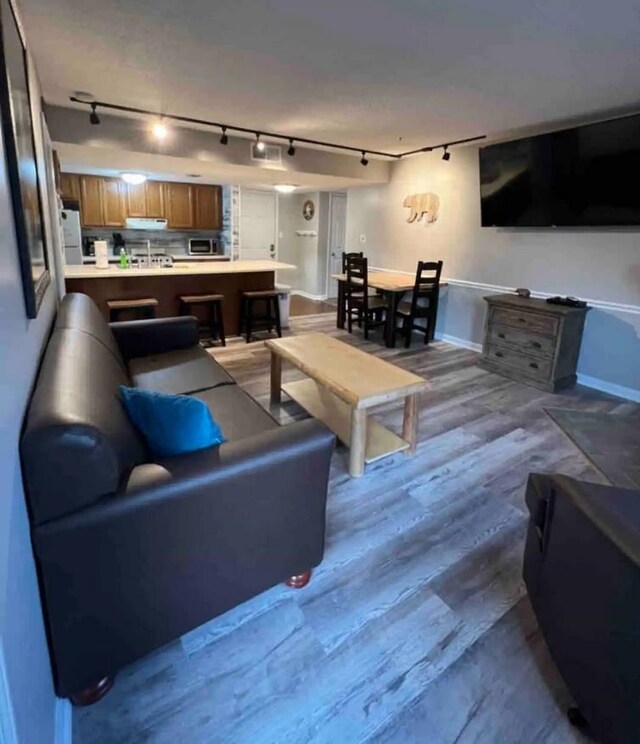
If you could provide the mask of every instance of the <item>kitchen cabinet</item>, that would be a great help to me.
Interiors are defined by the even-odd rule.
[[[164,183],[157,181],[147,181],[145,185],[146,187],[147,211],[146,217],[157,218],[165,218],[166,215],[164,193]]]
[[[63,199],[72,199],[79,200],[81,199],[80,176],[76,174],[60,173],[59,177],[60,179],[60,194]]]
[[[194,216],[193,225],[194,229],[213,230],[222,229],[221,187],[217,186],[198,185],[194,187]]]
[[[121,179],[96,176],[60,173],[60,190],[63,197],[76,199],[80,201],[81,222],[84,227],[123,227],[127,218],[167,218],[169,229],[184,230],[222,230],[222,190],[221,186],[154,181],[147,181],[142,184],[125,184]]]
[[[81,212],[81,221],[83,226],[90,227],[100,227],[104,226],[104,215],[102,195],[102,185],[103,179],[96,176],[80,176]]]
[[[125,186],[124,182],[119,179],[108,179],[104,178],[102,186],[102,192],[104,224],[105,227],[123,227],[126,215]]]
[[[166,209],[169,228],[180,229],[192,229],[194,221],[194,202],[193,193],[194,189],[191,184],[169,182],[165,184]]]
[[[126,184],[126,216],[131,217],[142,218],[147,217],[147,200],[146,183],[140,184]]]

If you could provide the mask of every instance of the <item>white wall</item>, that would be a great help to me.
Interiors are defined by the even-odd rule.
[[[438,332],[476,344],[481,342],[485,307],[482,297],[504,288],[524,286],[538,292],[577,296],[602,302],[589,312],[579,367],[582,376],[623,388],[622,392],[640,395],[640,230],[529,230],[480,227],[478,148],[454,148],[450,162],[443,162],[438,152],[410,158],[392,165],[389,184],[350,189],[347,210],[347,246],[349,250],[364,250],[373,266],[414,273],[417,260],[444,260],[444,276],[456,282],[443,293]],[[408,210],[402,206],[406,195],[428,191],[438,193],[441,202],[439,220],[431,226],[423,222],[407,223]],[[359,240],[361,234],[367,235],[364,247]]]
[[[3,362],[0,383],[0,471],[3,475],[0,508],[0,734],[6,744],[46,744],[56,739],[56,722],[56,704],[37,580],[19,458],[19,441],[22,423],[41,355],[55,313],[56,293],[54,283],[48,288],[36,319],[28,321],[25,311],[10,195],[4,156],[4,141],[0,135],[0,358]],[[40,96],[37,80],[30,79],[39,172],[44,174],[42,131],[40,127]],[[50,242],[58,237],[55,225],[45,222],[45,232],[52,252],[57,249]],[[53,201],[44,193],[45,221],[50,219]]]
[[[325,293],[326,275],[326,229],[325,224],[328,212],[328,193],[312,192],[298,192],[287,195],[279,195],[278,210],[279,215],[278,226],[279,233],[278,256],[280,260],[297,265],[296,271],[284,272],[278,277],[278,281],[292,286],[294,290],[310,296],[321,296]],[[316,209],[313,219],[308,221],[303,216],[302,207],[307,198],[314,202]],[[317,234],[313,237],[296,236],[296,231],[312,231]]]

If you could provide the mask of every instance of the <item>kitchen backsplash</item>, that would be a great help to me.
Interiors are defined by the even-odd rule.
[[[217,238],[221,254],[230,256],[232,251],[232,235],[234,231],[232,227],[233,193],[237,187],[226,185],[222,187],[222,200],[223,212],[222,231],[198,231],[192,230],[186,231],[166,230],[162,231],[134,230],[111,228],[82,228],[82,237],[103,240],[107,240],[111,254],[113,246],[113,232],[120,232],[126,242],[133,241],[149,240],[151,244],[151,250],[176,255],[187,255],[189,238]]]

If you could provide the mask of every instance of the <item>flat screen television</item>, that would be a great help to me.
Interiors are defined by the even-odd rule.
[[[614,120],[488,146],[480,150],[480,182],[482,226],[539,227],[640,226],[640,189],[637,184],[640,173],[640,114]]]

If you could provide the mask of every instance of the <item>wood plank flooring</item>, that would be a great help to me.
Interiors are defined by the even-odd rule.
[[[122,671],[112,692],[98,705],[73,711],[75,744],[139,743],[169,744],[317,742],[336,744],[359,742],[442,744],[561,744],[584,741],[566,722],[564,712],[571,699],[551,660],[528,603],[521,578],[522,552],[527,515],[522,492],[529,471],[559,472],[592,481],[602,480],[586,459],[543,412],[545,407],[628,414],[640,412],[640,406],[584,388],[553,396],[476,368],[477,354],[442,343],[387,350],[375,336],[370,343],[335,329],[334,315],[294,317],[291,332],[325,331],[425,377],[431,382],[421,406],[419,447],[413,459],[399,454],[370,465],[362,479],[348,478],[346,449],[339,447],[333,459],[329,491],[326,556],[307,588],[295,591],[279,585]],[[232,342],[211,352],[249,393],[269,407],[269,356],[261,343]],[[400,432],[403,406],[391,405],[373,415],[384,424]],[[287,401],[272,413],[284,424],[306,415],[296,403]],[[299,372],[285,368],[283,381],[302,379]]]

